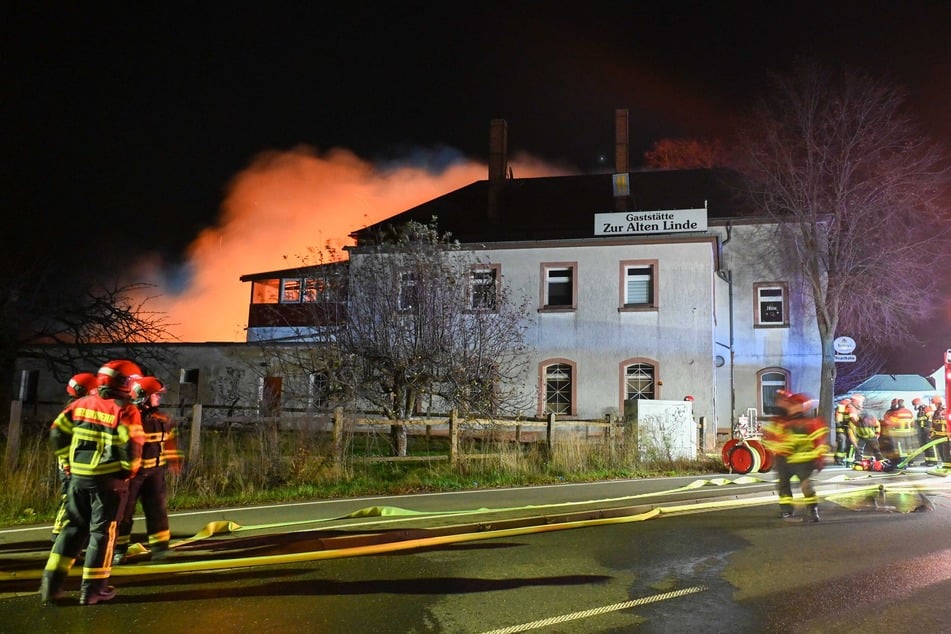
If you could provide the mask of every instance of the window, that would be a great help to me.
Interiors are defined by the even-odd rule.
[[[304,290],[302,298],[302,302],[316,302],[326,287],[324,281],[316,278],[304,278]]]
[[[301,299],[301,279],[297,278],[286,278],[281,281],[282,288],[281,299],[281,303],[299,303]]]
[[[656,387],[655,374],[656,370],[654,364],[639,362],[625,366],[625,400],[638,399],[655,399],[655,391]]]
[[[329,395],[330,385],[329,376],[323,372],[315,372],[310,374],[310,388],[311,400],[314,408],[319,409],[326,409],[329,405]]]
[[[575,274],[576,267],[574,263],[556,263],[552,264],[542,265],[543,269],[543,308],[574,308],[576,295]]]
[[[789,372],[780,368],[769,368],[761,370],[757,373],[757,378],[759,386],[760,402],[760,409],[764,416],[776,416],[779,412],[775,405],[775,396],[777,391],[786,389],[789,384]]]
[[[657,286],[656,271],[657,261],[627,261],[621,263],[621,308],[656,308]]]
[[[754,326],[788,326],[788,290],[785,283],[759,283],[754,285],[755,317]]]
[[[409,271],[400,272],[399,286],[398,308],[402,311],[407,311],[416,308],[418,301],[418,289],[417,280],[415,272]]]
[[[472,310],[496,311],[498,300],[497,294],[498,266],[485,267],[479,266],[471,269],[470,273],[469,288],[470,292],[469,305]]]
[[[252,303],[257,304],[264,304],[279,303],[280,293],[279,294],[280,279],[257,280],[252,283]]]
[[[266,416],[274,416],[280,414],[282,395],[283,381],[282,377],[276,376],[261,377],[259,385],[260,414]]]
[[[542,416],[550,413],[568,415],[573,414],[573,395],[574,391],[573,372],[573,366],[569,363],[553,363],[544,367],[543,377],[544,403],[542,410]]]

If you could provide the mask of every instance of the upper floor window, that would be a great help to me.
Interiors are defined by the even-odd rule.
[[[757,378],[759,387],[760,403],[760,409],[765,416],[774,416],[780,413],[775,404],[776,392],[780,390],[787,390],[789,383],[789,372],[781,368],[768,368],[758,371]]]
[[[574,308],[576,301],[576,285],[575,281],[576,267],[575,263],[553,263],[542,265],[543,295],[542,300],[543,308]]]
[[[657,266],[657,261],[627,261],[621,263],[621,308],[656,308],[657,288],[657,278],[656,274]]]
[[[788,305],[788,288],[786,283],[754,283],[754,291],[755,311],[754,326],[789,326]]]
[[[301,278],[286,278],[282,280],[281,303],[298,303],[301,299]]]
[[[470,269],[469,290],[469,308],[473,310],[496,311],[498,302],[498,276],[499,268],[496,264],[491,266],[477,266]]]
[[[406,311],[416,308],[418,304],[418,287],[416,274],[412,271],[404,271],[399,273],[399,289],[398,306],[399,310]]]

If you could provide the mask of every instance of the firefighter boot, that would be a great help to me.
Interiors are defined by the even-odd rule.
[[[61,598],[63,594],[63,588],[67,575],[66,571],[55,570],[53,571],[47,570],[43,572],[39,592],[42,602],[47,605],[53,604]]]
[[[817,504],[809,504],[809,512],[804,521],[815,523],[820,521],[820,518]]]
[[[127,551],[123,548],[117,547],[114,552],[112,562],[113,566],[125,564],[127,561]]]
[[[117,594],[114,587],[107,584],[107,580],[94,580],[92,581],[84,580],[81,587],[79,601],[80,605],[94,605],[101,602],[112,600]]]

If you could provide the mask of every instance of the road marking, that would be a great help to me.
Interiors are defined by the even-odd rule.
[[[634,600],[568,614],[485,632],[482,634],[512,634],[548,626],[630,608],[666,600],[701,592],[707,589],[704,585],[693,587],[646,597]]]

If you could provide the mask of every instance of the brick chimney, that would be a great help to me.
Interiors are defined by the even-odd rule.
[[[490,124],[488,174],[489,187],[488,196],[488,219],[497,219],[499,214],[499,197],[507,176],[508,167],[507,158],[508,133],[507,122],[503,119],[493,119]]]
[[[629,117],[627,109],[616,109],[615,114],[615,172],[613,176],[613,186],[616,211],[625,211],[629,208],[630,192],[629,153]]]

